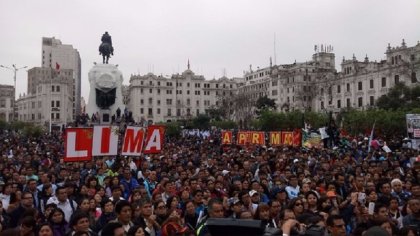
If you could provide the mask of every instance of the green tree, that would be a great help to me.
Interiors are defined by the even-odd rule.
[[[397,83],[387,94],[383,95],[377,100],[376,104],[378,108],[387,110],[408,109],[416,108],[420,107],[420,86],[416,86],[411,88],[407,86],[403,83]]]
[[[263,110],[275,110],[276,108],[276,104],[274,100],[275,99],[271,99],[266,96],[262,96],[264,97],[259,97],[256,102],[255,106],[257,110],[256,111],[257,114],[261,114]]]
[[[210,117],[207,115],[203,114],[199,114],[198,116],[192,119],[192,128],[201,129],[209,129],[210,127]]]

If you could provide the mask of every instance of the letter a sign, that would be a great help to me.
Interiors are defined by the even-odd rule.
[[[232,144],[232,131],[222,131],[222,144]]]
[[[160,153],[162,149],[164,135],[164,131],[165,127],[161,126],[151,125],[152,126],[148,126],[146,145],[144,149],[144,154],[151,154]]]
[[[75,161],[88,161],[92,159],[92,144],[93,128],[66,128],[65,149],[65,154],[64,161],[68,162]]]

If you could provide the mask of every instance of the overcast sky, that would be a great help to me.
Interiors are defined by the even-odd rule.
[[[102,60],[98,53],[101,35],[107,30],[112,37],[116,55],[110,59],[110,63],[118,64],[124,76],[124,84],[128,84],[130,74],[145,74],[149,72],[165,75],[184,72],[189,58],[193,72],[204,75],[208,79],[222,77],[225,69],[227,77],[241,77],[250,64],[255,68],[268,66],[270,57],[276,56],[277,65],[311,60],[315,44],[325,44],[332,45],[336,54],[337,71],[343,56],[350,59],[354,53],[360,61],[368,54],[370,60],[380,60],[385,57],[384,53],[389,42],[393,46],[400,46],[403,37],[409,46],[413,46],[420,38],[420,0],[253,0],[125,0],[121,1],[109,0],[0,0],[0,64],[8,66],[15,64],[29,68],[41,66],[42,37],[56,37],[66,44],[72,44],[80,53],[82,64],[82,95],[87,100],[89,89],[87,74],[94,63]],[[23,70],[18,72],[17,81],[17,94],[26,92],[27,80],[27,72]],[[0,67],[0,83],[13,85],[13,72]]]

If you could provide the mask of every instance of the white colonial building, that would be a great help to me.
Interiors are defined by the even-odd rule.
[[[13,120],[14,108],[14,98],[15,94],[14,90],[14,86],[10,85],[0,85],[0,120],[8,122],[10,122]]]
[[[78,50],[71,45],[63,44],[60,40],[55,38],[43,37],[42,40],[42,67],[49,68],[60,69],[69,69],[73,70],[74,87],[73,90],[74,91],[73,98],[73,114],[71,120],[74,120],[76,116],[81,113],[81,59]]]
[[[403,39],[401,46],[395,47],[388,46],[385,53],[387,59],[379,61],[369,61],[367,55],[363,61],[358,61],[354,55],[350,60],[343,59],[341,63],[341,72],[337,72],[335,68],[335,55],[332,51],[332,47],[328,46],[316,51],[311,60],[305,62],[281,65],[271,65],[265,69],[250,70],[244,74],[245,84],[238,89],[238,94],[244,94],[252,104],[260,97],[265,96],[275,100],[278,111],[297,110],[311,110],[320,112],[327,111],[338,112],[344,108],[366,109],[374,106],[377,99],[388,92],[397,82],[403,82],[408,86],[420,85],[419,75],[420,71],[420,43],[412,47],[407,47]],[[238,113],[237,120],[248,119],[247,115]]]
[[[145,75],[132,75],[130,79],[130,84],[128,90],[129,97],[128,100],[128,109],[133,112],[133,117],[136,122],[142,122],[146,121],[153,122],[166,122],[191,118],[201,114],[205,114],[211,107],[219,106],[220,98],[228,96],[232,96],[237,93],[237,88],[238,84],[236,79],[230,79],[223,77],[219,79],[207,80],[201,75],[195,75],[188,65],[188,69],[181,74],[172,75],[168,78],[150,73]]]
[[[58,71],[52,68],[36,67],[28,70],[28,80],[27,93],[17,99],[18,115],[18,120],[27,122],[31,122],[42,125],[60,126],[69,122],[73,121],[74,107],[74,78],[72,69],[61,69]]]

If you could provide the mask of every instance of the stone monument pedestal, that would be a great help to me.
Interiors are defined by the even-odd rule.
[[[120,70],[118,70],[117,66],[110,64],[97,64],[90,70],[88,75],[89,79],[90,87],[89,97],[86,109],[86,112],[91,118],[92,114],[99,114],[99,119],[102,124],[110,124],[112,120],[112,116],[115,115],[118,108],[123,112],[126,106],[123,104],[122,87],[123,78]]]

